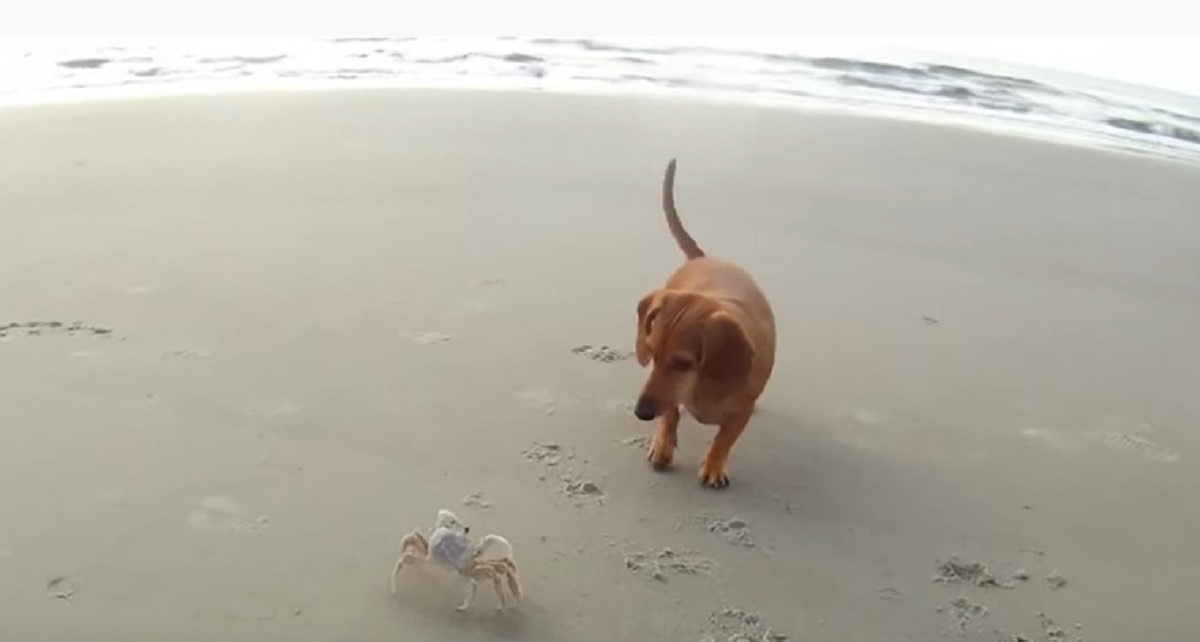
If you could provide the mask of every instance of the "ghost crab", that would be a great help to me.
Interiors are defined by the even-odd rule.
[[[453,571],[468,581],[468,594],[456,610],[465,611],[476,596],[479,581],[491,581],[500,602],[497,610],[501,611],[516,604],[522,594],[511,544],[503,536],[488,534],[477,546],[469,534],[470,528],[449,510],[443,509],[438,511],[433,531],[428,540],[417,529],[402,538],[400,553],[390,577],[390,591],[395,596],[397,576],[405,565],[429,563]],[[503,590],[506,582],[511,594],[511,600]],[[484,558],[485,551],[494,553]]]

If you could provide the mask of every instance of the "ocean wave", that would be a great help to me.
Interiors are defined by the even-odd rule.
[[[1141,134],[1153,136],[1160,136],[1200,145],[1200,130],[1170,125],[1158,122],[1127,118],[1110,118],[1106,119],[1108,125],[1122,130],[1131,131]]]
[[[1151,152],[1200,159],[1200,104],[1191,112],[1130,96],[1076,89],[1034,79],[937,62],[902,62],[865,57],[816,55],[802,51],[762,51],[713,43],[631,43],[628,39],[487,37],[454,38],[388,37],[314,39],[206,39],[178,42],[165,39],[88,40],[34,39],[0,49],[0,55],[10,62],[0,74],[0,97],[31,99],[50,96],[57,90],[236,80],[360,81],[404,83],[508,84],[514,88],[543,89],[602,86],[631,92],[644,89],[716,92],[726,96],[901,110],[934,118],[950,116],[977,120],[981,124],[1035,127]]]

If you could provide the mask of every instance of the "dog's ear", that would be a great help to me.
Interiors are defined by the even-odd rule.
[[[756,354],[740,322],[726,312],[716,312],[705,320],[702,333],[701,348],[700,374],[706,379],[716,382],[723,388],[734,388],[748,376],[752,368]]]
[[[651,325],[661,309],[662,305],[663,294],[661,290],[655,290],[642,297],[637,306],[637,314],[638,318],[637,331],[635,342],[635,352],[637,360],[640,366],[645,367],[649,364],[652,356],[652,350],[648,342],[648,338]]]

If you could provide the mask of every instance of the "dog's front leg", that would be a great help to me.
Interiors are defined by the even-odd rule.
[[[462,604],[456,608],[459,611],[464,611],[468,609],[476,596],[477,590],[477,584],[476,580],[472,578],[468,578],[468,587],[467,594]]]
[[[734,417],[722,422],[718,431],[702,460],[699,469],[699,479],[702,485],[714,489],[724,489],[730,484],[726,469],[728,458],[732,448],[746,427],[750,418],[750,413]]]
[[[659,417],[656,426],[656,431],[648,450],[648,459],[655,470],[664,470],[670,467],[673,462],[674,452],[677,445],[677,429],[680,419],[680,411],[678,406],[672,406]]]

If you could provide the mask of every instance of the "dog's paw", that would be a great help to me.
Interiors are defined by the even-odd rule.
[[[655,435],[650,444],[647,453],[647,458],[653,468],[660,471],[669,469],[673,465],[674,452],[675,446]]]
[[[707,461],[702,461],[698,473],[698,478],[701,485],[707,488],[718,490],[724,489],[729,486],[730,480],[725,470],[724,464],[715,465]]]

